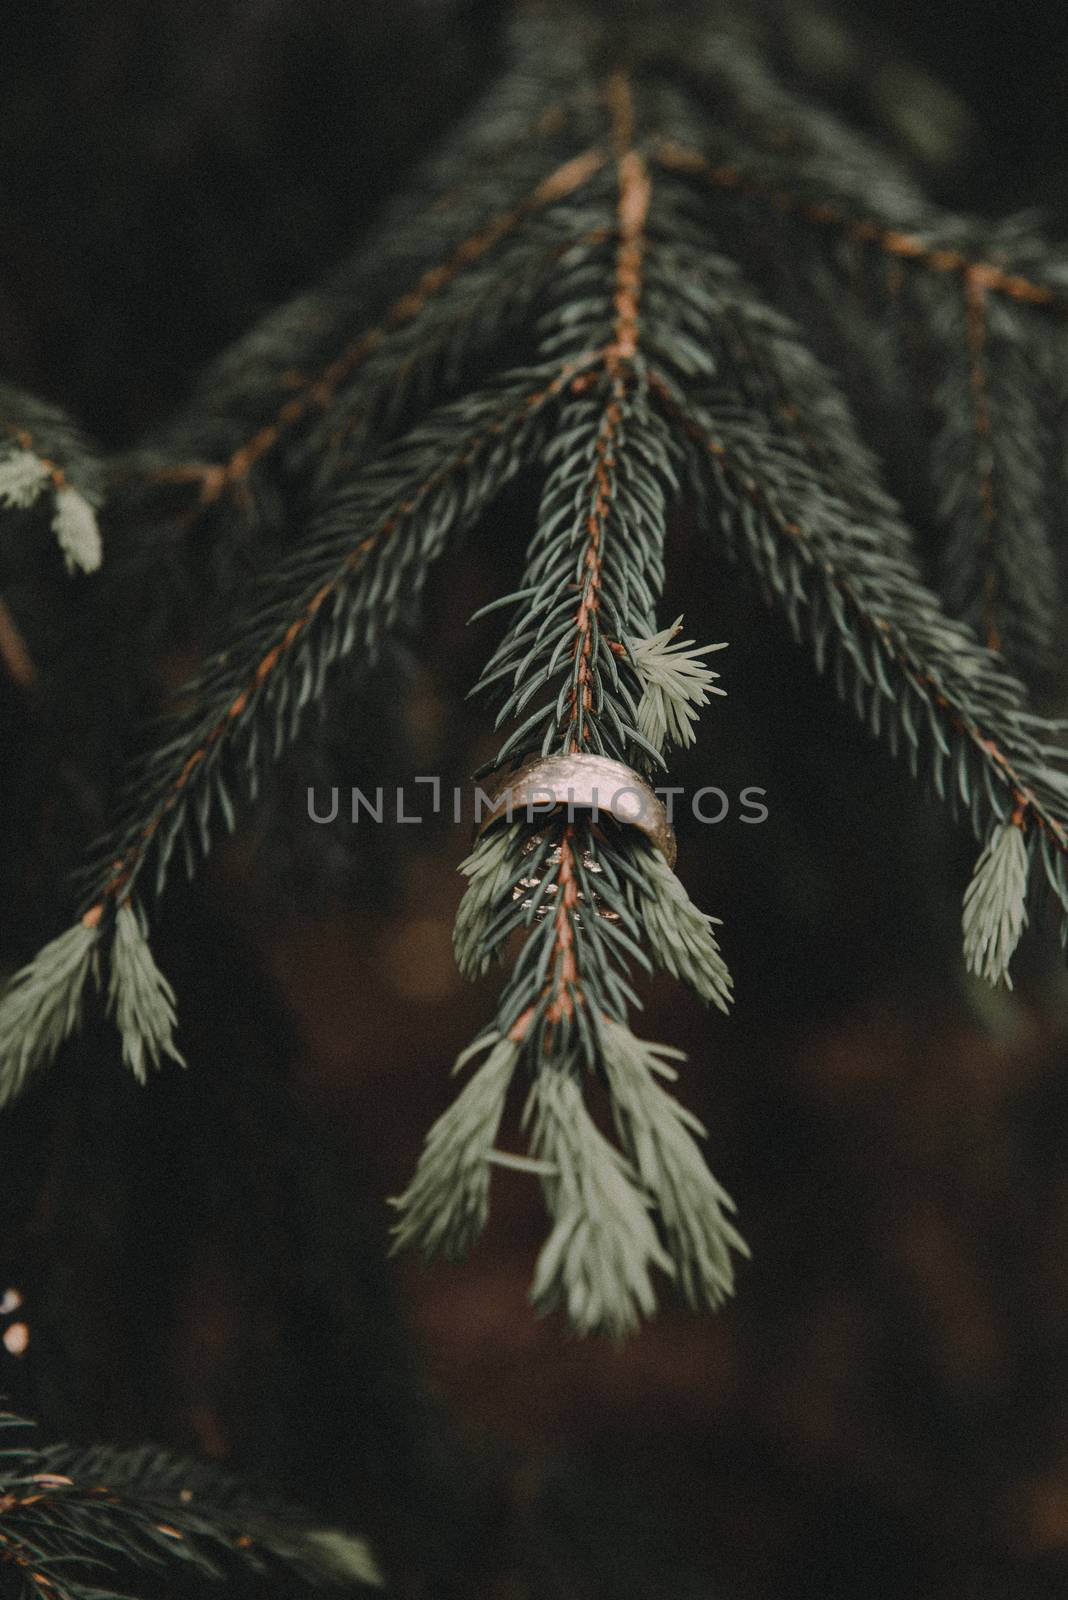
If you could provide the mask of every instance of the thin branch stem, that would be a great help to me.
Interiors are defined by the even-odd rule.
[[[808,202],[782,188],[768,187],[733,163],[716,164],[688,147],[671,140],[658,141],[653,156],[654,162],[666,170],[696,176],[718,189],[730,191],[822,227],[834,229],[855,242],[871,245],[891,258],[940,274],[955,274],[1015,302],[1068,316],[1068,297],[1021,274],[1011,273],[991,262],[972,259],[958,249],[930,246],[917,236],[864,219],[852,218],[836,204]]]
[[[593,146],[560,165],[522,199],[461,242],[444,261],[423,271],[416,285],[389,305],[380,323],[368,329],[311,378],[301,380],[299,391],[286,400],[272,421],[266,424],[234,451],[226,463],[206,466],[186,465],[163,469],[154,475],[161,480],[199,481],[203,506],[213,503],[227,490],[245,479],[254,466],[313,411],[326,412],[340,386],[383,346],[390,334],[412,322],[432,299],[490,251],[526,219],[578,191],[605,163],[604,153]]]
[[[30,689],[37,680],[37,669],[6,600],[0,595],[0,656],[11,680],[22,689]]]

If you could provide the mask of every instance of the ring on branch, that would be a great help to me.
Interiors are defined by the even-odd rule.
[[[517,814],[533,817],[564,807],[570,821],[577,810],[589,811],[595,823],[602,814],[609,814],[616,822],[642,831],[671,868],[677,855],[677,842],[664,805],[645,779],[622,763],[596,754],[579,753],[533,758],[524,763],[496,792],[489,810],[478,825],[477,838],[503,817],[511,822]]]

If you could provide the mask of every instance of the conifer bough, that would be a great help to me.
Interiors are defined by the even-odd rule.
[[[366,1543],[339,1529],[317,1526],[291,1504],[270,1502],[218,1467],[166,1453],[150,1446],[127,1449],[40,1444],[31,1421],[0,1411],[0,1562],[18,1588],[4,1590],[34,1600],[124,1600],[109,1583],[128,1568],[161,1575],[165,1584],[191,1571],[209,1579],[222,1579],[243,1567],[279,1583],[285,1577],[301,1578],[309,1588],[380,1589],[381,1579]]]
[[[518,589],[494,602],[501,636],[477,686],[497,706],[498,780],[531,755],[608,758],[650,780],[694,734],[697,713],[719,689],[707,655],[659,613],[669,513],[688,504],[710,552],[747,569],[867,725],[972,823],[981,851],[963,913],[967,964],[992,982],[1004,980],[1032,898],[1051,900],[1068,928],[1068,789],[1055,726],[1033,713],[1021,676],[1049,657],[1055,630],[1068,262],[1024,227],[980,224],[932,206],[895,159],[811,99],[803,68],[771,44],[786,13],[771,0],[736,11],[728,3],[635,13],[545,5],[517,19],[512,66],[373,238],[326,283],[269,318],[211,368],[188,410],[112,473],[107,513],[135,491],[141,516],[180,487],[223,549],[274,496],[294,531],[277,562],[266,566],[116,798],[113,827],[85,864],[79,920],[12,979],[0,1006],[0,1098],[12,1098],[80,1022],[88,980],[108,964],[107,994],[133,1071],[176,1057],[174,995],[149,953],[145,904],[161,895],[176,848],[190,870],[292,740],[342,657],[374,662],[388,636],[410,624],[428,573],[521,471],[540,474],[540,503]],[[523,935],[491,1024],[455,1064],[470,1077],[435,1128],[396,1214],[395,1243],[461,1256],[483,1229],[495,1163],[536,1174],[552,1221],[531,1290],[538,1309],[564,1308],[574,1328],[622,1334],[655,1309],[658,1272],[696,1306],[716,1307],[731,1290],[740,1239],[731,1202],[700,1156],[701,1125],[669,1093],[677,1052],[635,1036],[633,973],[661,968],[725,1011],[732,987],[710,918],[640,831],[580,812],[497,822],[467,858],[454,942],[461,971],[477,977]],[[909,529],[853,419],[848,398],[921,462],[939,554],[931,586]],[[0,500],[21,507],[60,472],[99,471],[73,434],[42,455],[12,394],[5,429],[22,454],[0,455]],[[497,1148],[508,1093],[522,1096],[526,1153]],[[582,1090],[595,1077],[608,1089],[617,1141],[594,1124]],[[64,548],[92,564],[85,514]]]

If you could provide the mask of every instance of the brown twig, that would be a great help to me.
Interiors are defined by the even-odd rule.
[[[285,402],[271,422],[263,426],[221,464],[191,464],[165,469],[157,476],[162,480],[194,480],[201,484],[201,503],[205,506],[217,500],[226,489],[245,479],[255,464],[278,444],[281,438],[314,411],[326,411],[340,385],[385,343],[389,335],[414,320],[426,304],[530,216],[575,192],[605,163],[604,153],[592,147],[559,166],[511,209],[495,217],[457,246],[443,262],[424,271],[417,284],[389,306],[381,322],[360,335]]]
[[[37,680],[37,670],[12,613],[4,598],[0,595],[0,656],[12,681],[22,689],[30,689]]]
[[[1004,296],[1019,303],[1052,310],[1068,316],[1068,298],[1049,287],[985,261],[972,259],[957,249],[930,246],[913,234],[885,227],[870,220],[851,218],[834,204],[807,202],[783,189],[767,187],[732,163],[712,163],[695,151],[667,139],[658,143],[653,160],[667,170],[697,175],[715,187],[759,200],[779,211],[836,230],[856,242],[868,244],[900,262],[910,263],[939,274],[955,274],[982,282],[984,290]]]

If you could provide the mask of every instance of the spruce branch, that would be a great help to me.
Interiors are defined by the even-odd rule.
[[[1050,271],[1048,282],[966,251],[948,240],[960,234],[960,220],[941,212],[915,192],[908,191],[893,220],[872,216],[870,190],[849,194],[838,202],[808,199],[797,188],[793,169],[780,169],[785,187],[775,186],[775,173],[748,172],[734,163],[715,164],[698,151],[665,139],[656,144],[651,160],[669,172],[692,175],[711,188],[733,194],[800,221],[807,226],[840,235],[851,243],[871,249],[893,261],[932,275],[981,282],[985,291],[1018,305],[1032,307],[1059,317],[1068,315],[1068,294],[1062,285],[1060,272]],[[834,195],[837,186],[827,185],[822,193]],[[839,137],[848,142],[852,137],[841,127]],[[914,219],[911,228],[903,226],[906,216]],[[872,170],[876,170],[876,158],[869,155]],[[877,192],[886,193],[886,184],[880,184]]]
[[[1030,714],[1023,687],[967,628],[951,619],[922,581],[905,525],[889,517],[859,527],[802,450],[771,434],[761,417],[723,412],[720,418],[693,404],[682,415],[676,393],[657,377],[653,385],[667,408],[679,416],[700,451],[695,463],[695,491],[710,532],[726,534],[731,548],[752,564],[770,601],[782,607],[796,636],[810,638],[821,668],[832,652],[840,693],[850,692],[858,714],[876,734],[884,731],[893,750],[905,743],[914,772],[923,746],[936,792],[968,810],[977,833],[1015,812],[1041,836],[1046,881],[1062,911],[1068,911],[1068,826],[1065,815],[1068,780],[1053,760],[1056,729]]]
[[[28,507],[34,503],[51,479],[50,466],[31,449],[21,445],[9,450],[0,461],[0,503],[8,508],[19,509]]]
[[[353,1584],[379,1588],[381,1579],[365,1542],[339,1530],[317,1527],[303,1512],[269,1495],[259,1495],[216,1466],[164,1453],[149,1445],[128,1451],[106,1446],[86,1448],[31,1443],[33,1425],[7,1412],[0,1414],[0,1558],[18,1578],[20,1594],[40,1600],[124,1600],[108,1581],[130,1568],[155,1575],[191,1569],[208,1578],[221,1579],[240,1565],[276,1580],[287,1573],[313,1586]]]
[[[97,966],[98,929],[93,925],[80,921],[43,947],[30,964],[22,968],[9,980],[0,999],[0,1106],[19,1095],[36,1070],[51,1063],[64,1040],[81,1024],[87,979]]]
[[[828,261],[843,290],[858,300],[872,282],[871,257],[883,257],[883,314],[895,335],[906,368],[918,343],[924,351],[924,370],[912,374],[912,405],[923,410],[929,371],[935,372],[937,421],[927,448],[935,514],[945,534],[939,551],[952,613],[976,622],[986,642],[1022,667],[1050,659],[1056,577],[1049,533],[1056,482],[1056,451],[1044,432],[1036,380],[1044,337],[1042,312],[1061,320],[1068,315],[1068,300],[1056,265],[1042,266],[1041,251],[1020,247],[1009,228],[986,232],[929,204],[848,130],[825,123],[822,139],[852,152],[852,166],[822,171],[819,161],[784,173],[782,158],[748,148],[724,162],[667,139],[654,156],[667,172],[685,174],[742,203],[767,207],[779,221],[836,233],[852,254],[816,253],[820,270]],[[792,263],[785,283],[780,260],[789,260],[789,242],[779,238],[776,283],[803,313],[805,272]],[[871,340],[862,335],[854,352],[860,367],[871,364]],[[824,179],[822,192],[807,187],[818,173]],[[882,200],[882,210],[872,215],[872,196]],[[1009,265],[1015,247],[1017,270]]]
[[[631,964],[648,967],[634,895],[628,895],[623,841],[571,816],[527,834],[526,851],[516,849],[523,828],[479,848],[464,870],[479,873],[458,922],[463,967],[476,971],[471,939],[482,933],[482,966],[518,925],[528,936],[500,1001],[495,1038],[510,1043],[509,1068],[521,1053],[534,1077],[525,1113],[533,1159],[548,1168],[542,1180],[554,1225],[536,1265],[531,1299],[541,1311],[563,1305],[574,1328],[621,1335],[656,1308],[649,1267],[685,1274],[689,1294],[715,1304],[730,1284],[727,1241],[737,1236],[723,1225],[718,1187],[688,1173],[686,1198],[658,1183],[648,1163],[636,1173],[595,1128],[583,1103],[579,1077],[586,1071],[603,1077],[612,1092],[626,1081],[620,1042],[631,1037],[623,1022],[635,998],[628,979]],[[678,489],[672,434],[650,408],[645,368],[643,294],[653,188],[645,163],[634,149],[634,106],[630,82],[618,72],[606,84],[617,179],[616,228],[608,304],[589,294],[582,317],[571,316],[563,332],[545,317],[542,349],[556,354],[587,346],[604,329],[600,374],[591,372],[561,409],[559,431],[545,453],[546,484],[521,588],[511,597],[515,618],[477,687],[504,687],[497,721],[518,723],[498,754],[498,764],[529,749],[622,757],[637,747],[655,762],[664,739],[651,740],[635,699],[653,686],[674,734],[692,720],[691,700],[704,703],[712,676],[690,656],[664,653],[674,629],[657,633],[654,607],[662,582],[667,496]],[[674,945],[703,988],[722,1002],[729,982],[707,929],[684,898],[653,890],[661,917],[645,922],[658,956],[671,963],[659,936]],[[449,1211],[464,1204],[465,1182],[450,1179],[438,1159],[441,1140],[452,1140],[474,1082],[430,1137],[417,1177]],[[662,1196],[669,1253],[660,1247],[648,1210]],[[477,1218],[484,1219],[488,1160],[483,1142]],[[676,1113],[664,1111],[665,1127],[682,1130]],[[625,1107],[616,1106],[619,1127],[631,1128]],[[492,1127],[501,1114],[492,1101]]]
[[[102,469],[91,446],[61,410],[9,386],[0,383],[0,510],[27,510],[47,496],[50,501],[50,524],[69,573],[96,571],[102,560],[102,543],[96,513],[102,501]]]
[[[120,1034],[123,1061],[141,1084],[147,1081],[147,1066],[158,1067],[163,1055],[182,1066],[186,1065],[173,1040],[176,1019],[174,990],[155,964],[148,941],[146,920],[139,905],[125,899],[106,928],[99,910],[91,911],[40,951],[34,960],[11,978],[0,995],[0,1106],[18,1095],[36,1071],[50,1064],[64,1041],[81,1025],[86,984],[91,973],[99,983],[102,952],[109,968],[107,1004]]]
[[[620,757],[633,742],[643,743],[634,691],[626,685],[612,647],[626,636],[650,631],[654,591],[662,581],[662,552],[668,489],[673,477],[669,436],[649,414],[644,394],[628,395],[605,373],[594,390],[567,401],[545,459],[550,468],[541,503],[538,534],[532,544],[516,601],[515,619],[480,679],[479,689],[511,681],[499,709],[498,724],[524,716],[499,751],[498,762],[532,749],[594,750]],[[632,459],[626,452],[631,428],[643,436],[642,454]],[[527,709],[533,693],[542,697],[532,712]]]
[[[244,783],[254,795],[260,760],[275,758],[295,736],[308,703],[322,695],[328,669],[359,646],[365,660],[373,659],[385,635],[411,605],[446,540],[474,522],[491,497],[517,473],[535,450],[550,407],[576,369],[510,373],[493,388],[441,409],[324,505],[299,550],[258,583],[241,625],[227,647],[212,655],[179,697],[191,707],[177,712],[163,725],[161,743],[142,766],[133,770],[117,809],[122,819],[84,875],[92,884],[89,910],[126,896],[151,854],[156,858],[156,894],[162,890],[171,851],[181,837],[191,871],[197,850],[210,848],[209,818],[216,803],[229,826],[235,813],[221,769],[224,755],[236,746],[244,769]],[[268,749],[261,748],[260,723],[267,722]]]
[[[210,850],[213,812],[232,829],[236,819],[225,762],[236,745],[247,789],[254,796],[262,759],[277,758],[296,735],[308,703],[322,694],[328,669],[360,644],[365,660],[373,659],[385,631],[411,605],[445,539],[476,518],[491,497],[518,472],[538,443],[545,413],[582,364],[508,375],[496,388],[444,409],[370,469],[351,489],[328,504],[307,547],[259,584],[238,637],[209,661],[180,697],[192,705],[172,715],[160,744],[130,775],[115,829],[82,874],[89,886],[80,920],[63,938],[77,946],[122,912],[148,859],[155,859],[155,894],[161,893],[174,846],[181,840],[190,875],[199,852]],[[68,968],[45,953],[0,996],[0,1060],[0,1081],[6,1095],[19,1092],[33,1068],[47,1064],[80,1019],[80,984],[75,1004]],[[174,1000],[145,947],[136,958],[125,919],[113,971],[112,1001],[123,1033],[125,1057],[135,1073],[162,1051],[179,1059],[170,1039]],[[261,746],[261,723],[273,717],[267,751]],[[41,1022],[27,1038],[31,1019]]]
[[[1059,578],[1051,535],[1053,490],[1048,463],[1055,458],[1054,441],[1036,389],[1036,341],[1023,335],[1016,310],[990,291],[982,268],[969,268],[963,276],[963,292],[931,310],[931,340],[946,327],[941,379],[934,397],[939,424],[932,457],[933,480],[944,486],[939,508],[950,534],[939,552],[944,590],[953,613],[968,618],[989,647],[1025,664],[1047,660],[1055,633]],[[972,396],[970,417],[958,401],[962,388]]]
[[[505,612],[500,638],[476,686],[494,700],[502,741],[491,770],[502,785],[519,759],[609,763],[640,784],[694,737],[695,714],[721,692],[703,658],[722,646],[682,644],[659,612],[672,508],[693,509],[709,545],[745,566],[867,724],[970,821],[983,850],[964,908],[965,959],[992,982],[1004,977],[1032,895],[1052,897],[1068,933],[1068,785],[1058,727],[1033,713],[1026,690],[1005,664],[1041,662],[1059,614],[1053,516],[1062,472],[1049,335],[1068,319],[1068,269],[1034,227],[958,218],[930,203],[901,164],[815,99],[801,66],[769,45],[782,9],[772,0],[757,17],[724,4],[667,39],[660,18],[559,5],[520,20],[503,80],[334,278],[276,312],[212,366],[190,406],[114,474],[151,521],[168,479],[193,484],[199,500],[178,536],[193,567],[207,548],[242,572],[218,602],[219,638],[120,784],[110,827],[81,874],[83,919],[13,980],[0,1003],[0,1093],[14,1095],[78,1022],[86,979],[104,953],[127,1062],[139,1075],[174,1050],[174,996],[150,959],[137,894],[161,893],[176,849],[190,870],[290,743],[342,657],[371,664],[388,636],[413,622],[428,570],[523,470],[539,480],[540,494],[518,585],[485,609]],[[454,943],[460,969],[472,978],[517,945],[492,1021],[457,1065],[486,1056],[434,1130],[398,1210],[395,1242],[460,1255],[484,1227],[492,1165],[530,1166],[542,1178],[552,1226],[534,1276],[538,1307],[563,1306],[576,1327],[622,1333],[654,1309],[653,1268],[665,1270],[694,1304],[713,1306],[731,1289],[731,1253],[743,1250],[728,1200],[698,1155],[696,1121],[666,1094],[670,1053],[630,1032],[638,974],[661,968],[725,1010],[732,986],[713,928],[641,831],[587,801],[488,828],[468,856]],[[0,498],[23,509],[62,489],[54,465],[95,505],[70,456],[41,436],[0,451]],[[898,439],[919,468],[933,548],[928,565],[864,436],[873,417],[890,415],[889,481]],[[528,1156],[494,1148],[510,1083],[526,1080]],[[607,1088],[621,1150],[595,1127],[582,1098],[591,1080]],[[70,560],[91,559],[88,524],[67,501],[63,535]],[[25,667],[0,608],[0,647],[14,677]]]

